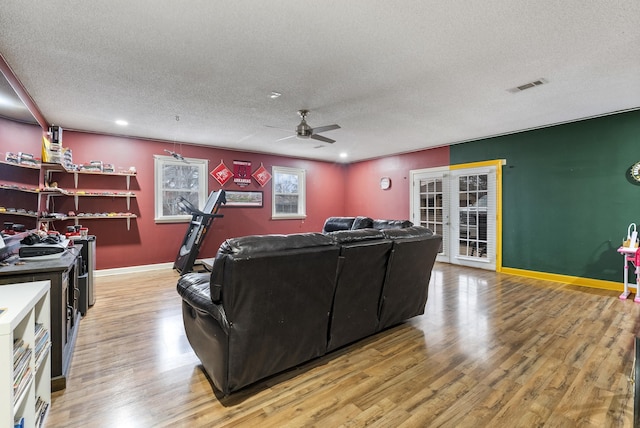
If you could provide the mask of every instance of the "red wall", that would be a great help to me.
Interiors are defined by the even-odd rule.
[[[445,147],[398,155],[346,165],[260,154],[186,145],[177,147],[184,156],[209,160],[209,170],[215,168],[222,159],[232,169],[234,160],[252,161],[252,170],[257,169],[262,162],[269,171],[273,165],[306,169],[307,201],[307,218],[303,220],[271,220],[271,181],[263,189],[254,181],[243,190],[259,190],[264,192],[264,208],[242,208],[222,207],[220,211],[226,217],[215,220],[200,253],[201,258],[213,257],[221,243],[227,238],[253,234],[306,232],[320,231],[327,216],[364,215],[375,218],[409,219],[409,170],[449,165],[449,148]],[[131,199],[131,208],[127,211],[125,198],[80,198],[79,212],[133,212],[139,217],[131,222],[131,229],[127,231],[125,219],[85,220],[82,225],[89,228],[89,233],[97,236],[97,268],[102,269],[173,262],[187,230],[187,223],[154,223],[154,154],[166,155],[164,149],[175,149],[172,143],[67,131],[63,132],[63,146],[72,149],[74,163],[85,163],[95,160],[111,163],[117,168],[136,167],[137,175],[131,179],[131,189],[138,197]],[[42,133],[38,126],[20,124],[0,119],[0,152],[19,151],[40,154]],[[80,175],[78,188],[83,189],[125,190],[125,179],[121,177]],[[72,197],[53,198],[55,205],[50,211],[66,212],[75,209]],[[61,188],[73,188],[73,175],[57,173],[53,177]],[[380,190],[379,181],[382,176],[391,177],[392,183],[390,190]],[[209,175],[209,191],[220,189],[219,184]],[[54,222],[53,226],[63,232],[70,223]],[[224,190],[241,189],[236,184],[226,183]]]
[[[187,223],[154,223],[154,154],[166,155],[164,149],[173,149],[173,143],[64,131],[62,146],[72,148],[74,163],[84,163],[94,160],[101,160],[106,163],[113,163],[116,168],[128,168],[135,165],[137,176],[132,179],[131,189],[138,196],[132,200],[130,211],[138,215],[137,219],[131,221],[131,230],[127,231],[125,219],[101,220],[87,220],[83,225],[89,227],[89,233],[97,235],[97,269],[142,265],[166,262],[173,262],[187,230]],[[223,160],[228,167],[233,168],[233,160],[252,161],[252,170],[257,169],[262,162],[269,171],[273,165],[306,169],[307,179],[307,218],[303,220],[271,220],[271,182],[262,188],[254,181],[242,190],[259,190],[264,192],[264,206],[260,208],[242,208],[222,207],[220,211],[226,217],[215,220],[200,251],[200,258],[213,257],[221,243],[227,238],[254,234],[320,231],[326,217],[344,213],[344,165],[262,154],[241,152],[212,148],[183,145],[179,149],[185,157],[209,159],[209,172]],[[85,198],[80,200],[80,212],[115,212],[126,211],[125,198]],[[125,190],[124,177],[98,176],[99,182],[94,182],[95,176],[82,175],[78,188],[94,189],[100,186],[117,190]],[[55,174],[61,188],[72,188],[72,175],[63,176]],[[209,191],[220,189],[220,185],[209,175]],[[224,190],[238,190],[242,188],[232,183],[226,183]],[[67,204],[73,201],[69,197],[65,206],[60,206],[60,211],[64,212],[74,207]]]
[[[0,118],[0,160],[4,161],[8,152],[24,152],[29,153],[39,158],[42,133],[41,128],[36,125],[25,124]],[[5,165],[0,165],[0,181],[4,184],[23,186],[32,189],[39,188],[40,171],[36,169],[21,168]],[[0,206],[7,208],[21,208],[37,210],[38,194],[32,193],[18,192],[0,189]],[[0,222],[10,222],[24,224],[28,229],[36,226],[36,217],[28,217],[5,214],[0,217]]]
[[[410,219],[410,179],[409,174],[411,170],[449,165],[449,146],[398,155],[350,164],[346,173],[345,204],[345,215],[350,216],[365,215],[373,218],[392,219]],[[387,190],[381,190],[379,179],[383,177],[390,177],[392,186]]]
[[[40,127],[36,125],[25,124],[6,119],[0,118],[0,160],[5,161],[5,152],[25,152],[30,153],[39,158],[41,153],[40,147],[42,135],[42,131]]]

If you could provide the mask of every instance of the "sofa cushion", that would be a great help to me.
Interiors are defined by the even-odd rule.
[[[387,263],[392,246],[392,241],[384,238],[382,232],[374,229],[363,229],[350,231],[334,232],[333,236],[340,245],[340,256],[331,316],[331,320],[327,350],[333,350],[375,333],[379,323],[378,312],[381,293],[387,267]]]
[[[431,273],[442,239],[440,235],[434,235],[430,229],[420,226],[415,226],[403,229],[384,230],[383,234],[393,242],[380,303],[379,322],[378,330],[387,328],[410,318],[424,313]]]
[[[353,223],[351,227],[352,230],[363,229],[368,228],[372,228],[373,224],[373,219],[372,219],[368,217],[361,216],[359,216],[355,218]]]
[[[373,221],[372,228],[381,230],[390,229],[400,229],[410,227],[414,224],[408,220],[395,220],[377,219]]]
[[[332,232],[340,230],[350,230],[354,223],[356,217],[328,217],[326,220],[322,230],[324,234],[325,233]]]

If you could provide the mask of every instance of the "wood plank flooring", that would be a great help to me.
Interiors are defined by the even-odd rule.
[[[81,322],[66,390],[54,393],[51,409],[43,425],[48,428],[67,427],[362,427],[631,427],[633,418],[633,385],[628,381],[633,359],[633,341],[640,325],[640,304],[619,300],[616,292],[577,287],[443,264],[435,265],[425,314],[372,337],[247,388],[227,398],[217,397],[186,340],[182,324],[180,298],[174,288],[179,276],[171,270],[96,278],[96,303]]]

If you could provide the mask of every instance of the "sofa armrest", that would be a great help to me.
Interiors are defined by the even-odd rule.
[[[177,285],[177,290],[183,300],[196,309],[201,310],[209,314],[218,321],[224,331],[228,333],[229,325],[223,306],[212,301],[210,292],[209,273],[189,273],[180,278]]]

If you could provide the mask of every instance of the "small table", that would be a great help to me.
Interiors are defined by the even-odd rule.
[[[618,297],[622,300],[626,300],[630,293],[629,288],[635,288],[636,294],[634,300],[635,303],[640,303],[640,297],[638,293],[640,282],[640,253],[637,248],[635,248],[620,246],[617,251],[623,255],[624,261],[624,292]],[[636,284],[628,284],[628,277],[629,261],[635,268],[636,280]]]

